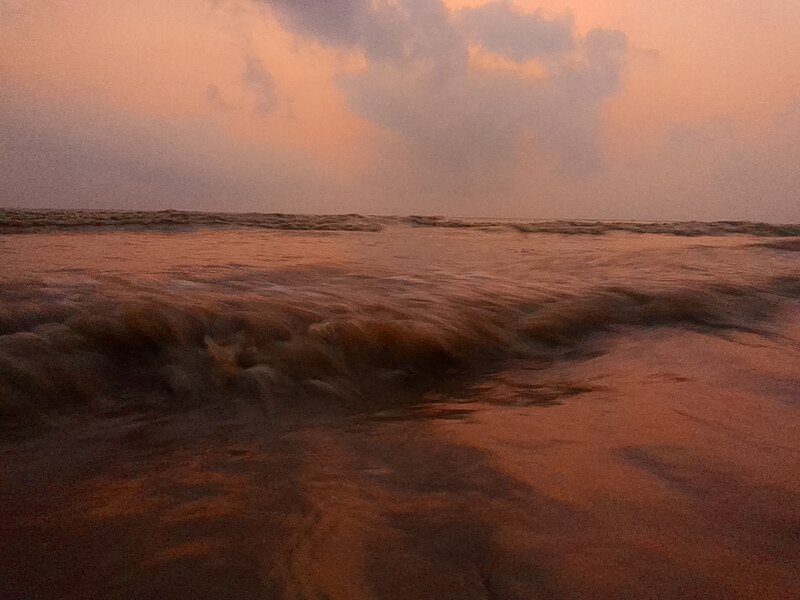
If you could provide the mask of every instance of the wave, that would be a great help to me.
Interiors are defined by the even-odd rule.
[[[702,236],[748,235],[760,237],[800,237],[800,225],[790,224],[773,224],[744,221],[724,221],[704,222],[700,221],[666,222],[604,221],[570,220],[536,221],[531,222],[479,220],[449,219],[437,216],[415,216],[403,218],[403,221],[415,226],[453,228],[510,229],[525,233],[546,233],[570,235],[600,235],[616,232],[623,232],[639,234],[662,234],[693,237]]]
[[[680,222],[589,221],[579,220],[527,221],[508,220],[452,219],[439,216],[382,216],[351,214],[327,215],[268,213],[230,213],[183,211],[122,211],[100,210],[0,209],[0,234],[107,229],[152,230],[181,230],[203,228],[240,228],[297,231],[345,231],[380,232],[388,226],[401,226],[514,231],[522,233],[543,233],[569,235],[601,235],[617,232],[640,234],[662,234],[682,236],[712,236],[745,235],[761,237],[800,237],[800,224],[772,224],[746,221]]]
[[[355,214],[339,215],[316,215],[269,213],[225,213],[165,210],[161,211],[64,210],[53,210],[47,209],[35,210],[5,209],[0,211],[0,233],[13,233],[47,231],[99,229],[164,230],[202,228],[244,228],[309,231],[379,231],[384,228],[379,219]]]
[[[239,297],[209,294],[185,298],[164,293],[88,299],[57,310],[45,308],[33,289],[25,302],[21,292],[13,309],[0,310],[0,415],[10,427],[37,423],[49,416],[75,412],[110,413],[216,402],[256,402],[269,410],[370,410],[419,397],[421,389],[479,376],[509,359],[554,360],[573,350],[588,336],[623,327],[680,326],[753,330],[772,316],[788,298],[800,298],[800,278],[779,278],[761,287],[723,284],[647,290],[616,287],[595,289],[588,293],[529,299],[486,297],[458,303],[440,302],[437,310],[399,303],[379,306],[341,298],[339,302],[246,295]]]

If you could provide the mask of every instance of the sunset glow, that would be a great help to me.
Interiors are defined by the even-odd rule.
[[[520,0],[499,2],[419,0],[374,5],[359,0],[325,3],[243,0],[88,2],[5,0],[0,7],[0,140],[6,205],[316,212],[429,213],[493,216],[686,219],[733,218],[786,221],[800,219],[796,190],[800,181],[800,38],[793,27],[800,19],[800,5],[790,0],[693,2]]]

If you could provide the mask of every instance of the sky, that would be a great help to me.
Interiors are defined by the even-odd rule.
[[[455,216],[677,220],[743,219],[800,223],[800,0],[493,0],[59,0],[0,0],[0,206],[390,214],[439,214]]]

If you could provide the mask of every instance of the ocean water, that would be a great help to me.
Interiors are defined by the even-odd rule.
[[[0,213],[0,523],[0,598],[78,598],[783,598],[798,596],[800,538],[800,226],[747,223],[534,222],[405,217],[137,213],[7,210]]]

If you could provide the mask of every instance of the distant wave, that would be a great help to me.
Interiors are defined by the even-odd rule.
[[[518,358],[555,360],[588,336],[619,327],[681,326],[751,330],[772,316],[787,298],[800,298],[800,278],[778,278],[758,287],[726,284],[692,284],[664,289],[598,288],[586,293],[532,299],[491,297],[445,302],[436,310],[390,299],[381,307],[343,296],[322,302],[315,298],[290,295],[280,298],[195,292],[189,295],[134,291],[121,295],[91,295],[56,306],[42,297],[35,282],[6,282],[0,291],[5,302],[0,303],[0,414],[7,425],[35,423],[49,415],[86,411],[104,413],[125,410],[144,410],[153,405],[173,407],[212,402],[255,401],[270,410],[331,406],[336,409],[375,408],[415,389],[485,371],[500,361]]]
[[[700,221],[672,222],[600,221],[571,220],[533,221],[526,222],[515,221],[448,219],[443,217],[411,216],[400,220],[416,226],[454,228],[509,228],[525,233],[549,233],[573,235],[601,235],[613,232],[624,232],[644,234],[665,234],[683,236],[720,236],[742,234],[767,237],[791,237],[800,236],[800,225],[787,224],[783,225],[744,221],[726,221],[704,222]]]
[[[107,228],[140,229],[148,230],[161,229],[182,229],[211,227],[272,229],[283,230],[307,230],[380,231],[383,227],[379,219],[355,214],[341,215],[316,215],[265,213],[220,213],[166,210],[162,211],[59,210],[32,210],[0,209],[0,233],[30,232],[35,231]]]
[[[0,234],[119,228],[137,230],[179,230],[199,228],[242,228],[311,231],[347,231],[378,232],[389,226],[402,226],[515,231],[523,233],[544,233],[574,235],[601,235],[614,232],[687,236],[720,236],[740,234],[763,237],[800,237],[800,225],[790,224],[782,225],[744,221],[682,222],[587,221],[581,220],[524,221],[512,220],[455,219],[438,216],[377,216],[353,214],[333,215],[286,214],[278,213],[222,213],[178,211],[43,210],[22,209],[0,209]]]

